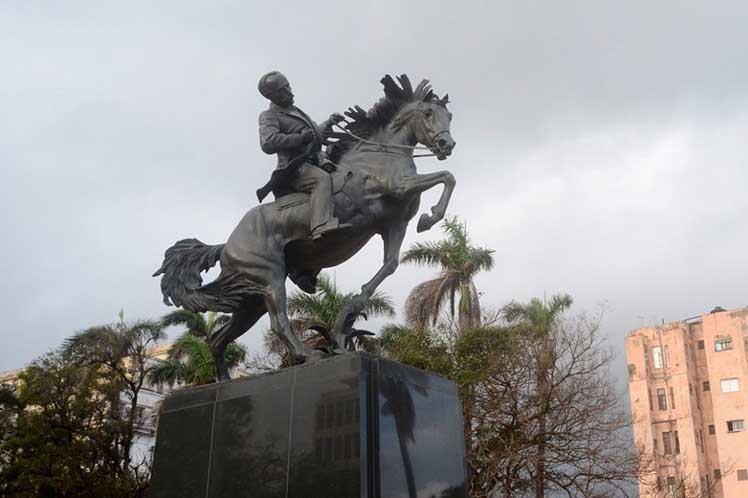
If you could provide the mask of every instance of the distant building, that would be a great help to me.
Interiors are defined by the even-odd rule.
[[[716,308],[711,313],[682,321],[632,331],[626,340],[629,377],[629,390],[636,442],[650,459],[651,476],[640,484],[640,498],[674,498],[698,496],[718,498],[748,498],[748,433],[745,425],[748,418],[748,308],[727,310]]]

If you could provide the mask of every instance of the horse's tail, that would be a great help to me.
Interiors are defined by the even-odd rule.
[[[213,245],[207,245],[196,239],[182,239],[165,251],[163,264],[153,275],[154,277],[162,275],[161,286],[165,304],[179,306],[194,312],[202,312],[210,310],[223,311],[223,307],[217,300],[215,295],[201,291],[202,280],[201,272],[206,271],[213,267],[219,260],[225,244]]]

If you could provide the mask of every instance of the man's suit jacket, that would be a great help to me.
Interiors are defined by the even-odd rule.
[[[268,154],[277,154],[277,169],[284,169],[295,159],[308,153],[308,144],[303,144],[302,133],[310,128],[316,133],[316,146],[313,151],[319,151],[322,142],[321,129],[311,118],[302,111],[294,106],[283,108],[271,103],[268,110],[262,112],[259,118],[259,124],[260,144],[263,151]]]

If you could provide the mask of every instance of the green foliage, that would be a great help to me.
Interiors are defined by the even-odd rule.
[[[383,328],[381,335],[381,342],[382,350],[388,358],[446,377],[451,378],[454,370],[453,359],[447,344],[442,340],[427,330],[421,329],[415,329],[394,325],[390,325]]]
[[[437,277],[420,284],[413,289],[407,299],[405,309],[407,322],[417,328],[423,328],[436,323],[445,305],[449,303],[450,316],[453,320],[457,316],[461,330],[481,326],[481,312],[478,293],[473,281],[478,272],[492,270],[494,263],[493,250],[471,245],[465,225],[454,218],[446,218],[442,224],[446,238],[436,242],[415,243],[403,254],[402,262],[437,267],[441,271]],[[460,297],[456,313],[455,306],[457,293]]]
[[[294,333],[311,348],[323,348],[328,346],[328,340],[325,335],[329,336],[334,329],[338,313],[355,297],[354,293],[341,293],[332,279],[324,274],[320,274],[317,283],[318,290],[314,295],[296,291],[290,294],[287,304],[290,321]],[[378,316],[395,317],[395,310],[390,298],[381,292],[375,292],[368,300],[363,312],[367,316]],[[265,335],[265,348],[273,360],[272,368],[289,365],[285,346],[272,330],[268,330]],[[376,341],[364,335],[356,337],[356,345],[358,349],[374,353],[379,349]]]
[[[226,324],[232,318],[228,315],[220,315],[214,312],[207,313],[207,317],[202,314],[183,310],[177,310],[164,316],[160,322],[163,327],[180,325],[187,328],[176,340],[169,351],[166,361],[161,362],[149,373],[149,380],[153,383],[165,383],[172,386],[176,383],[191,385],[201,385],[216,382],[217,376],[214,359],[207,342],[208,338]],[[246,347],[233,341],[227,346],[224,356],[228,368],[234,368],[245,360],[247,354]]]
[[[311,295],[303,292],[295,291],[288,297],[288,312],[295,330],[303,332],[313,326],[318,326],[329,331],[333,330],[338,313],[354,298],[354,293],[341,293],[332,279],[325,275],[320,273],[317,285],[318,289],[317,293]],[[369,299],[363,311],[368,316],[383,316],[392,317],[396,314],[390,298],[380,292],[375,292]]]
[[[58,352],[49,354],[35,361],[21,375],[22,387],[15,398],[14,425],[12,433],[1,442],[2,464],[0,468],[0,496],[23,498],[41,497],[78,498],[143,496],[146,485],[142,470],[128,466],[129,459],[122,444],[127,430],[125,422],[112,414],[118,408],[107,400],[119,400],[120,383],[95,366],[84,366],[71,360],[68,355]]]

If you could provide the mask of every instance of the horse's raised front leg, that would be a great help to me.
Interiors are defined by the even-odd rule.
[[[403,182],[398,188],[398,194],[405,196],[416,193],[419,194],[441,183],[444,187],[438,203],[431,208],[431,216],[425,213],[421,215],[416,229],[419,233],[429,229],[443,218],[456,183],[454,176],[448,170],[429,174],[420,174],[404,178]]]
[[[383,264],[371,280],[364,284],[361,289],[361,293],[357,294],[337,315],[335,326],[335,339],[339,348],[344,347],[346,335],[355,320],[364,310],[368,300],[374,293],[380,284],[398,268],[400,252],[407,228],[407,221],[399,221],[387,228],[381,235],[383,240],[384,250]]]

